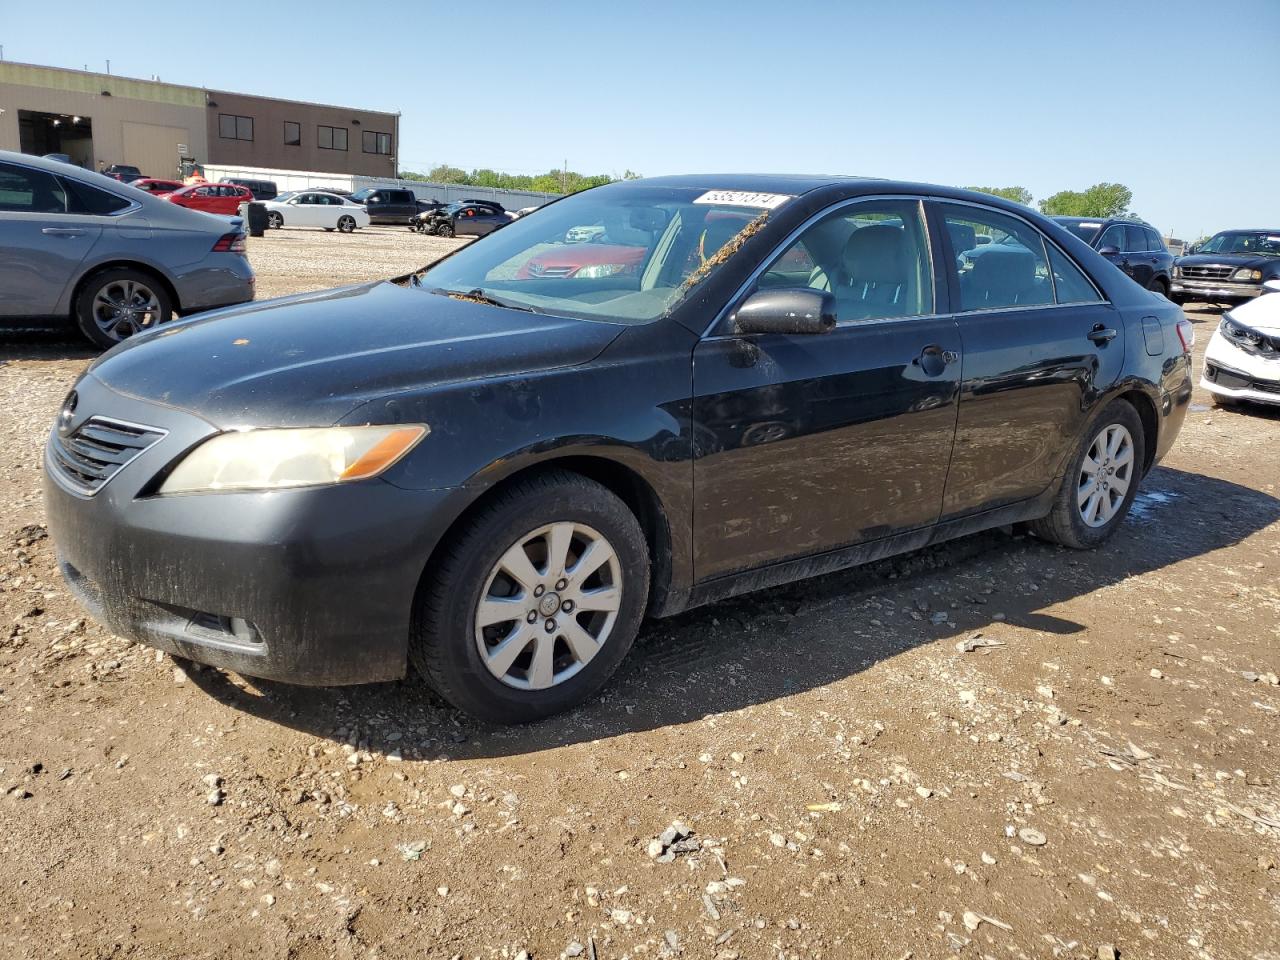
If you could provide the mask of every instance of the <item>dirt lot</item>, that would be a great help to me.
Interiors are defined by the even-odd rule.
[[[630,660],[601,698],[567,716],[521,730],[482,728],[445,707],[414,681],[363,688],[304,690],[182,668],[89,622],[62,588],[42,526],[39,455],[48,423],[89,353],[69,337],[11,336],[0,345],[0,938],[4,958],[94,957],[489,958],[751,958],[1112,957],[1280,958],[1280,685],[1280,413],[1216,411],[1200,395],[1175,451],[1150,478],[1123,532],[1097,554],[1072,553],[1029,539],[995,532],[851,572],[710,607],[646,627]],[[419,264],[453,244],[386,228],[344,236],[286,230],[250,243],[262,297],[394,273]],[[693,832],[672,863],[650,859],[648,843],[677,819]],[[1193,313],[1202,350],[1218,314]],[[957,649],[978,632],[997,646]]]

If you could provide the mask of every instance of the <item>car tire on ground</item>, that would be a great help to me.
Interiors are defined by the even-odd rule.
[[[1231,409],[1239,406],[1239,402],[1236,398],[1212,392],[1210,392],[1211,401],[1214,406],[1224,409]]]
[[[73,305],[74,317],[82,334],[97,346],[106,349],[137,333],[150,329],[171,318],[173,311],[173,302],[166,288],[156,277],[138,270],[127,268],[112,268],[93,275],[82,286]]]
[[[1169,284],[1163,279],[1158,277],[1153,279],[1148,288],[1151,292],[1157,293],[1169,299]]]
[[[351,233],[356,229],[357,225],[355,219],[349,215],[342,215],[337,222],[337,229],[343,233]]]
[[[443,222],[437,226],[436,233],[438,236],[447,238],[454,236],[454,231],[452,225],[448,222]]]
[[[273,211],[268,214],[268,227],[276,229],[282,228],[284,223],[283,216],[278,212]]]
[[[1142,422],[1132,404],[1118,399],[1107,405],[1084,432],[1077,453],[1071,458],[1049,515],[1031,522],[1031,529],[1039,537],[1076,549],[1091,549],[1104,543],[1121,524],[1128,512],[1141,481],[1145,446]]]
[[[631,510],[606,487],[571,472],[551,471],[515,481],[481,508],[432,558],[418,590],[409,647],[410,661],[434,689],[454,706],[486,721],[511,724],[539,720],[579,704],[597,692],[613,674],[632,646],[648,601],[650,560],[644,534]]]

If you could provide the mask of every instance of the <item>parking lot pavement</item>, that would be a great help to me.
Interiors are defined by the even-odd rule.
[[[47,336],[9,339],[0,350],[0,783],[0,936],[9,956],[281,957],[552,957],[883,958],[952,956],[1123,957],[1270,958],[1280,940],[1280,804],[1276,790],[1280,705],[1280,412],[1216,410],[1200,393],[1171,457],[1148,478],[1125,529],[1101,552],[1075,553],[1010,533],[994,533],[648,624],[618,679],[586,707],[529,728],[493,730],[460,717],[412,681],[359,688],[306,690],[185,668],[106,633],[72,604],[55,571],[38,491],[42,438],[70,381],[91,359],[76,341]],[[347,236],[284,230],[250,243],[262,297],[399,273],[457,243],[378,228]],[[677,819],[693,832],[669,857],[652,841]],[[1193,313],[1201,352],[1218,314]]]

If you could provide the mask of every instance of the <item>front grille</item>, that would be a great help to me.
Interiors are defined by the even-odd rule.
[[[1181,275],[1184,279],[1221,281],[1229,278],[1235,268],[1228,266],[1213,266],[1181,266]]]
[[[563,278],[569,276],[572,272],[579,268],[572,266],[550,266],[539,264],[530,264],[528,268],[528,272],[531,277],[544,278]]]
[[[79,491],[92,495],[102,488],[111,478],[136,457],[164,436],[166,432],[158,428],[93,417],[65,437],[54,433],[51,445],[53,463],[65,481]]]

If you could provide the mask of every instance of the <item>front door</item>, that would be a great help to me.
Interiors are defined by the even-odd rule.
[[[0,239],[0,317],[41,317],[53,315],[74,274],[102,232],[101,217],[69,212],[69,198],[60,180],[47,172],[15,164],[0,163],[0,211],[5,219]]]
[[[756,278],[754,289],[805,286],[832,291],[838,306],[837,328],[825,335],[742,335],[720,327],[698,344],[694,352],[695,488],[695,569],[700,581],[780,560],[818,553],[932,525],[939,516],[954,436],[958,393],[960,338],[954,318],[935,314],[930,241],[916,200],[869,200],[843,205],[807,228]]]
[[[941,203],[935,205],[952,245],[952,300],[963,346],[962,385],[955,449],[947,482],[943,520],[1028,499],[1045,491],[1059,476],[1065,456],[1075,448],[1094,400],[1120,376],[1125,349],[1122,318],[1069,258],[1025,221],[983,206]],[[992,238],[986,245],[962,249],[975,235]]]

